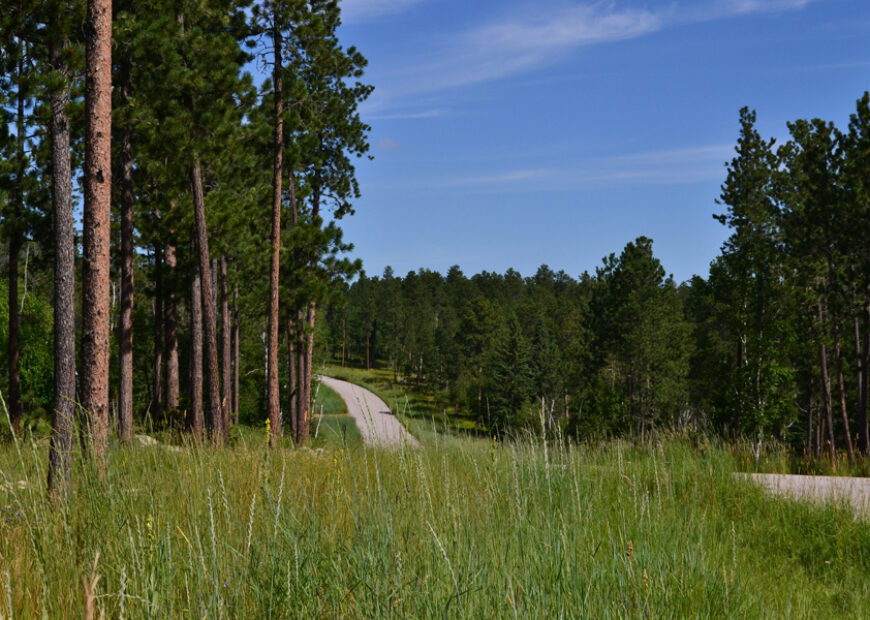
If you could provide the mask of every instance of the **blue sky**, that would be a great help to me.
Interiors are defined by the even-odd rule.
[[[357,213],[342,224],[369,274],[377,275],[389,264],[400,274],[422,267],[443,271],[457,263],[468,275],[484,270],[503,272],[510,266],[529,276],[543,263],[577,276],[640,235],[650,236],[666,270],[680,281],[706,272],[728,232],[710,216],[721,209],[714,203],[737,137],[737,112],[743,104],[757,109],[761,133],[784,139],[788,120],[817,116],[845,127],[856,100],[870,85],[870,3],[865,0],[604,0],[343,0],[342,43],[357,46],[370,61],[366,79],[377,89],[362,109],[363,119],[370,124],[373,161],[360,161],[357,169],[363,196],[356,204]]]

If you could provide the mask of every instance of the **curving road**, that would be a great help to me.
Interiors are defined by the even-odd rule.
[[[322,383],[336,392],[346,403],[349,413],[354,419],[366,444],[374,446],[402,446],[419,447],[419,443],[405,428],[391,412],[386,403],[369,390],[343,380],[323,376],[319,378]]]

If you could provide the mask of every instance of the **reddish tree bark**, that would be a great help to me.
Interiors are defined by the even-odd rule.
[[[234,287],[233,304],[233,361],[232,365],[233,369],[233,423],[238,425],[239,417],[239,399],[240,377],[240,326],[238,304],[238,286]]]
[[[163,409],[164,380],[163,369],[163,344],[164,310],[163,263],[162,248],[155,246],[155,295],[153,307],[154,331],[154,413],[159,414]]]
[[[195,441],[201,441],[203,437],[203,378],[202,365],[203,353],[202,330],[202,298],[200,268],[199,263],[194,263],[190,294],[190,315],[191,347],[190,351],[188,397],[190,402],[186,421],[188,429]]]
[[[175,245],[170,243],[166,245],[164,261],[168,277],[168,286],[164,286],[164,328],[166,361],[165,366],[165,406],[169,409],[177,409],[179,405],[180,382],[179,375],[178,336],[177,299],[175,288],[177,259]]]
[[[279,260],[281,228],[282,179],[283,173],[283,67],[282,38],[277,7],[273,7],[273,22],[272,26],[274,61],[273,71],[274,93],[274,103],[273,188],[270,281],[267,345],[268,349],[267,376],[267,410],[272,434],[270,445],[275,446],[278,438],[282,433],[280,413],[278,353],[279,339],[279,276],[280,264]]]
[[[111,144],[111,56],[112,0],[88,0],[85,28],[86,48],[84,204],[83,241],[83,300],[81,389],[82,405],[88,418],[93,447],[100,474],[105,477],[105,463],[108,434],[110,269]]]
[[[48,486],[51,494],[64,497],[69,489],[71,461],[75,428],[75,267],[69,120],[66,110],[70,98],[67,85],[52,92],[51,99],[52,116],[51,125],[52,209],[55,251],[54,260],[54,298],[53,302],[54,324],[54,387],[51,437],[49,451]],[[51,57],[52,68],[66,78],[69,72],[60,49],[66,45],[52,48]]]
[[[313,350],[316,307],[316,302],[311,301],[309,305],[307,317],[308,330],[306,336],[305,377],[304,385],[305,393],[305,407],[301,422],[301,437],[303,442],[309,438],[310,432],[312,393],[311,389],[312,379]]]
[[[20,398],[20,348],[19,337],[20,325],[18,291],[18,270],[22,240],[19,232],[12,229],[8,247],[8,311],[9,315],[8,354],[9,400],[7,406],[13,433],[17,435],[20,431],[20,422],[22,412]],[[25,100],[22,82],[24,70],[24,50],[22,46],[17,65],[18,80],[17,94],[16,142],[17,178],[14,192],[13,211],[13,218],[17,223],[23,215],[24,200],[23,195],[23,182],[25,170],[24,138],[26,134],[24,118],[24,106]]]
[[[9,320],[8,353],[9,396],[8,409],[13,433],[17,435],[20,431],[21,410],[20,395],[20,381],[19,358],[20,353],[19,336],[18,276],[18,269],[21,245],[20,238],[16,235],[9,240],[8,279],[8,304]]]
[[[216,315],[216,306],[210,260],[201,170],[199,159],[195,154],[191,172],[191,184],[193,196],[197,246],[201,277],[205,354],[206,396],[205,422],[210,438],[217,443],[223,443],[226,438],[226,429],[224,425],[220,399]]]
[[[230,415],[232,394],[231,387],[231,319],[230,315],[227,276],[227,264],[226,257],[222,253],[220,263],[221,311],[222,326],[221,331],[222,340],[221,347],[221,359],[222,382],[221,406],[224,427],[228,429],[230,424]]]
[[[306,318],[305,311],[300,309],[297,313],[296,336],[297,369],[296,380],[296,393],[297,397],[296,410],[296,431],[294,435],[294,442],[299,446],[306,440],[303,434],[304,426],[303,420],[308,415],[308,406],[306,384],[306,377],[308,365],[307,360],[307,337],[305,332]]]
[[[287,323],[289,370],[289,409],[288,416],[291,428],[291,436],[294,442],[297,442],[298,432],[298,404],[299,400],[298,393],[298,360],[296,350],[296,332],[295,321],[292,317]]]
[[[120,440],[128,444],[133,438],[133,322],[134,298],[133,196],[133,171],[132,126],[128,123],[123,127],[120,154],[121,190],[121,298],[119,340],[119,404],[118,419]],[[121,101],[126,104],[130,94],[130,70],[129,63],[125,61],[123,84],[121,90]]]

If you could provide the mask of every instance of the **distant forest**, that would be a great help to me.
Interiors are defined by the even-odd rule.
[[[846,132],[820,120],[790,122],[791,140],[777,148],[755,130],[756,113],[741,109],[739,139],[721,191],[716,219],[732,231],[706,276],[676,284],[653,253],[653,241],[642,236],[577,279],[543,265],[531,278],[512,271],[465,276],[457,265],[445,275],[424,269],[397,278],[389,267],[380,278],[361,275],[344,293],[344,303],[328,309],[324,354],[340,363],[392,369],[396,379],[420,385],[438,397],[444,411],[470,411],[482,427],[497,432],[539,423],[542,412],[548,424],[563,424],[571,436],[645,434],[652,430],[696,427],[761,443],[774,437],[812,455],[868,453],[867,374],[870,316],[870,96],[864,94]]]
[[[482,433],[502,435],[543,422],[574,437],[633,435],[690,427],[762,443],[774,437],[812,455],[868,454],[867,392],[870,321],[870,95],[864,94],[845,129],[817,119],[789,123],[790,139],[781,146],[757,133],[755,112],[741,110],[735,156],[726,166],[716,218],[732,232],[706,277],[675,283],[653,253],[653,241],[641,236],[590,273],[570,275],[543,267],[533,276],[421,272],[367,277],[339,228],[361,193],[354,166],[369,150],[369,129],[358,109],[374,89],[364,81],[365,57],[338,39],[342,11],[337,0],[269,2],[132,0],[84,3],[19,3],[0,12],[0,344],[3,353],[1,434],[52,434],[50,470],[66,484],[77,433],[89,434],[102,469],[110,432],[126,443],[145,423],[171,427],[197,441],[226,442],[235,423],[269,423],[272,446],[284,432],[298,445],[309,441],[313,379],[322,362],[381,368],[433,395],[444,411],[469,415]],[[255,83],[253,65],[269,75]]]

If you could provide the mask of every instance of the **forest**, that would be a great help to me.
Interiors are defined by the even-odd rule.
[[[757,133],[755,111],[741,109],[737,141],[713,216],[731,231],[708,275],[677,284],[653,253],[653,240],[641,236],[578,278],[544,265],[531,278],[512,271],[465,276],[457,265],[445,275],[424,269],[398,278],[388,267],[380,278],[366,275],[338,227],[360,193],[353,160],[368,155],[368,128],[357,109],[374,88],[362,81],[366,60],[357,49],[339,44],[340,7],[336,1],[181,4],[132,1],[116,3],[111,28],[110,99],[111,127],[92,124],[99,111],[87,103],[99,52],[76,25],[86,18],[83,3],[21,5],[3,15],[1,153],[3,299],[0,324],[8,371],[0,384],[9,412],[4,434],[53,433],[53,445],[69,446],[81,419],[101,452],[109,428],[125,443],[143,422],[169,426],[223,444],[232,425],[269,419],[274,439],[286,433],[300,446],[309,439],[314,362],[391,369],[395,379],[432,393],[444,413],[469,416],[479,432],[500,435],[537,424],[541,415],[573,437],[644,436],[657,430],[695,428],[729,438],[784,442],[808,456],[868,455],[867,371],[870,330],[870,245],[866,243],[870,198],[870,98],[865,92],[845,129],[818,119],[789,122],[789,140],[781,146]],[[269,69],[257,85],[250,68]],[[98,150],[106,169],[92,169]],[[110,144],[91,144],[110,133]]]
[[[341,363],[385,368],[437,395],[444,409],[473,413],[480,427],[496,432],[537,424],[543,410],[549,426],[560,423],[572,437],[642,436],[656,429],[700,429],[729,439],[748,438],[759,449],[766,440],[786,443],[803,455],[835,457],[839,450],[849,459],[868,454],[867,385],[868,343],[870,336],[870,193],[870,96],[865,93],[844,130],[817,119],[789,123],[790,140],[781,146],[757,133],[755,112],[741,109],[734,158],[727,164],[715,218],[731,231],[708,275],[677,284],[654,255],[652,239],[640,237],[577,278],[544,265],[530,278],[513,271],[465,276],[457,265],[445,275],[423,269],[397,278],[389,267],[380,278],[361,274],[345,291],[342,302],[328,308],[322,353]]]
[[[308,617],[701,617],[866,618],[870,603],[870,529],[844,501],[817,505],[773,497],[747,479],[747,472],[867,474],[870,452],[867,411],[870,339],[870,93],[860,97],[846,127],[818,119],[792,121],[782,144],[760,134],[754,110],[740,109],[733,156],[723,164],[720,198],[706,209],[729,233],[707,273],[677,283],[643,235],[580,275],[541,266],[535,274],[449,271],[367,274],[341,229],[363,193],[355,166],[371,154],[362,104],[373,94],[363,52],[339,39],[343,5],[337,0],[13,0],[0,9],[0,395],[0,618]],[[391,418],[415,442],[385,447],[365,442],[349,413],[350,401],[321,388],[320,374],[377,390],[390,410],[367,412]]]
[[[6,437],[26,429],[52,433],[52,461],[65,479],[75,426],[90,437],[98,460],[103,460],[109,426],[126,443],[143,419],[187,429],[193,438],[225,443],[231,424],[269,417],[274,437],[282,436],[284,419],[295,443],[304,444],[309,434],[313,333],[318,305],[329,300],[336,283],[354,275],[360,264],[344,257],[349,249],[336,222],[353,212],[351,201],[360,194],[352,161],[368,152],[367,128],[356,108],[373,90],[361,80],[366,60],[356,49],[339,44],[340,9],[336,0],[278,2],[252,6],[244,2],[133,2],[104,3],[75,2],[19,3],[2,12],[0,171],[3,249],[2,343],[8,362],[2,389],[9,409]],[[260,68],[267,77],[256,85],[251,71]],[[283,369],[285,390],[279,386],[279,364]],[[279,363],[279,341],[286,352]]]

